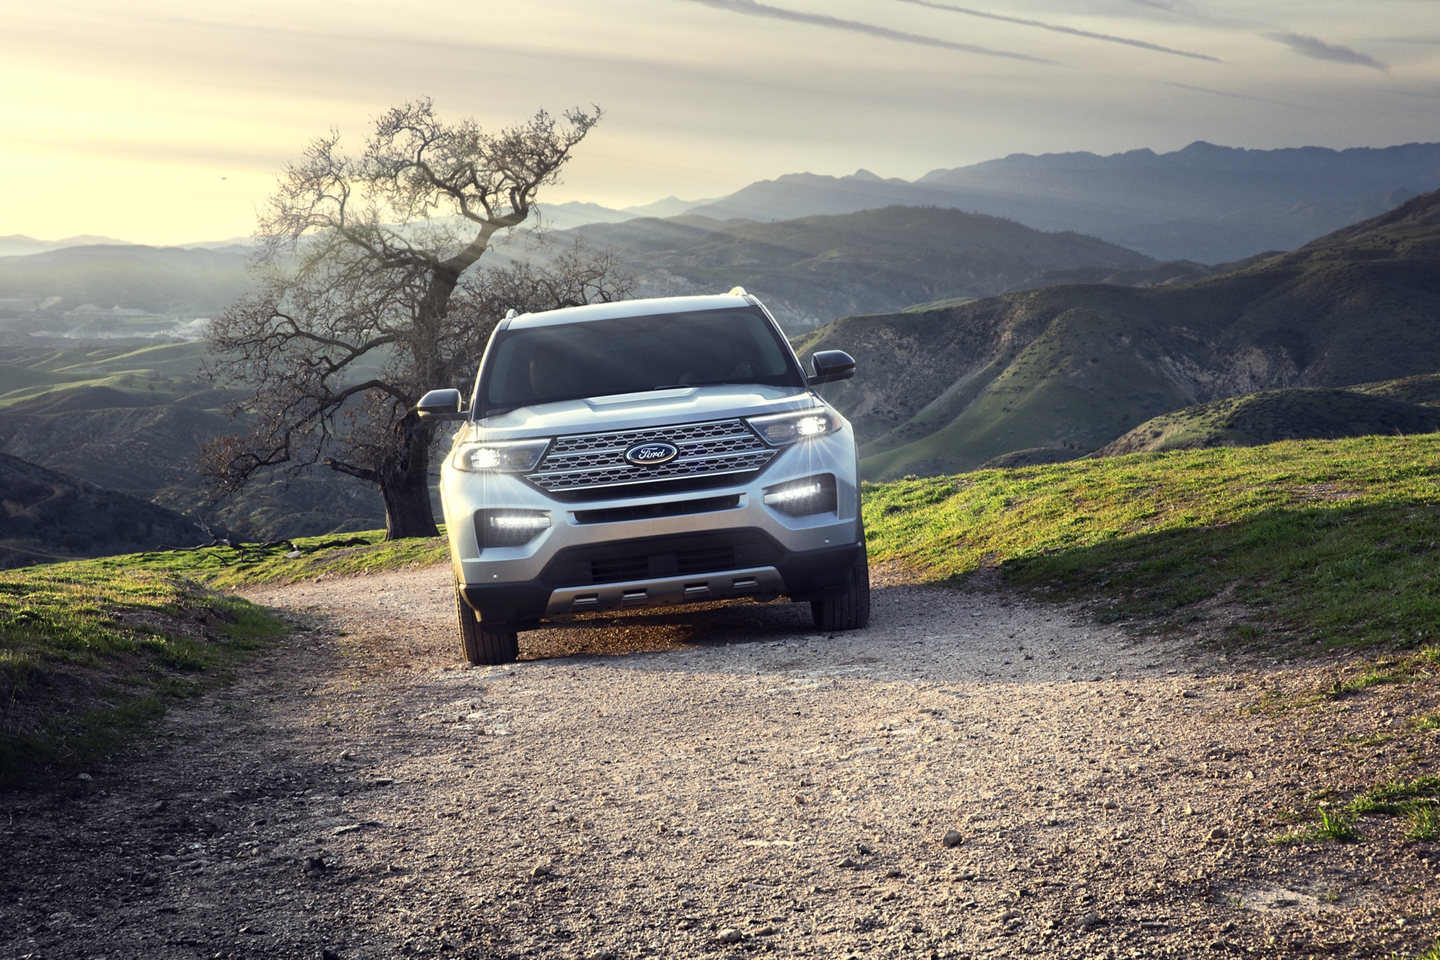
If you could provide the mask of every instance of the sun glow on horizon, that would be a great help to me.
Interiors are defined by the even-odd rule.
[[[430,94],[447,120],[472,115],[489,128],[523,120],[537,109],[599,103],[608,115],[577,150],[559,185],[541,192],[541,202],[589,201],[616,208],[675,197],[720,197],[750,182],[792,172],[847,174],[859,168],[905,178],[1018,152],[1172,150],[1198,139],[1240,147],[1387,145],[1439,138],[1431,121],[1440,93],[1440,18],[1431,5],[1399,0],[1373,5],[1360,23],[1351,5],[1325,0],[1302,7],[1281,2],[1151,5],[1100,0],[1073,7],[1030,0],[992,10],[935,2],[855,0],[635,0],[538,0],[522,9],[486,1],[434,23],[370,0],[351,3],[342,18],[314,0],[252,0],[220,10],[166,0],[61,0],[44,8],[14,5],[0,13],[0,121],[7,131],[0,172],[11,189],[0,215],[0,235],[19,233],[50,240],[83,233],[163,245],[248,235],[277,175],[315,137],[336,126],[357,150],[373,116],[395,103]]]

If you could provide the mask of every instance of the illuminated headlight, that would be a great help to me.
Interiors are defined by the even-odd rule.
[[[840,430],[840,419],[827,409],[820,408],[807,411],[753,418],[747,421],[766,442],[773,446],[787,445],[796,441],[826,436]]]
[[[487,443],[467,443],[458,447],[451,462],[458,469],[475,472],[496,472],[521,473],[533,470],[543,456],[549,445],[549,439],[509,442]]]
[[[528,543],[551,526],[550,515],[544,511],[520,510],[479,510],[475,515],[477,539],[481,548],[519,546]]]
[[[763,495],[764,504],[790,516],[804,516],[827,512],[836,512],[838,504],[836,482],[833,475],[825,474],[805,478],[766,488]]]

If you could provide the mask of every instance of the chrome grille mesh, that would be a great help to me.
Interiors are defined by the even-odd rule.
[[[550,493],[569,493],[607,487],[691,478],[718,477],[761,470],[779,451],[769,447],[740,419],[734,419],[616,432],[563,436],[556,440],[536,469],[526,477],[530,482]],[[633,445],[648,442],[669,442],[680,450],[675,459],[658,466],[635,466],[624,459],[624,452]]]

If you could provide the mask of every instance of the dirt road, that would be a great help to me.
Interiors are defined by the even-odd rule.
[[[1268,695],[1312,689],[1324,669],[1208,661],[1088,623],[1079,612],[1024,602],[1009,594],[893,585],[876,590],[870,630],[829,636],[809,629],[807,607],[778,604],[594,619],[522,638],[522,662],[503,668],[460,669],[446,567],[279,588],[253,598],[288,610],[307,627],[229,686],[169,715],[160,741],[88,774],[69,793],[10,794],[1,840],[0,957],[476,957],[1003,956],[1373,956],[1429,946],[1436,898],[1435,843],[1403,841],[1398,823],[1366,824],[1366,843],[1274,845],[1290,807],[1313,809],[1316,791],[1434,767],[1435,737],[1422,733],[1357,748],[1346,746],[1436,706],[1432,688],[1376,688],[1335,709],[1252,711]]]

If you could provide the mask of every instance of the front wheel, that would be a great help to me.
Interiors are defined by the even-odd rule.
[[[820,630],[833,631],[860,629],[867,626],[870,613],[870,598],[867,554],[863,541],[854,566],[845,593],[835,597],[811,601],[812,613],[815,626]]]
[[[465,602],[458,583],[456,583],[455,598],[463,655],[471,665],[496,665],[513,662],[518,658],[518,636],[515,630],[487,630],[474,610]]]

